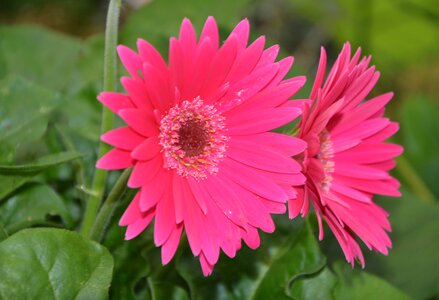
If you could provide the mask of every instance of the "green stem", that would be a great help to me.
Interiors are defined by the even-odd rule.
[[[404,180],[405,183],[409,185],[411,189],[418,197],[418,198],[424,202],[430,203],[435,201],[435,197],[433,193],[429,189],[422,179],[419,176],[408,160],[403,156],[399,156],[397,160],[398,167],[396,169],[400,175]]]
[[[122,197],[125,192],[127,186],[127,182],[132,169],[126,169],[119,178],[108,196],[104,202],[95,221],[90,234],[90,238],[98,242],[101,241],[117,206],[118,200]]]
[[[115,91],[116,87],[116,67],[117,67],[116,52],[119,16],[121,0],[110,0],[107,17],[105,37],[104,72],[104,82],[103,87],[104,91]],[[81,233],[86,236],[90,235],[91,228],[99,208],[104,191],[107,177],[107,171],[96,168],[92,185],[92,189],[93,193],[88,200],[84,217],[82,224]],[[103,107],[102,113],[101,134],[102,134],[112,129],[113,123],[113,114],[108,108]],[[98,154],[100,158],[111,148],[104,143],[100,142]]]

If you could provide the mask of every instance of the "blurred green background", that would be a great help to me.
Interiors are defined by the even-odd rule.
[[[406,148],[394,173],[402,182],[403,198],[378,198],[377,201],[389,211],[393,229],[392,235],[393,248],[387,257],[366,251],[366,270],[370,275],[358,275],[358,265],[353,271],[346,267],[341,251],[328,230],[321,248],[328,260],[327,266],[311,275],[302,277],[290,286],[297,299],[329,299],[335,295],[337,299],[382,299],[396,299],[392,286],[381,289],[379,276],[413,299],[439,299],[439,29],[439,6],[437,0],[226,0],[219,1],[194,0],[126,0],[122,9],[120,42],[133,47],[137,38],[147,39],[166,56],[169,36],[177,34],[183,17],[189,17],[199,32],[207,16],[213,15],[218,22],[223,38],[239,20],[245,17],[251,21],[253,38],[262,34],[267,36],[269,44],[281,44],[281,56],[294,55],[296,60],[291,74],[306,74],[309,81],[298,97],[307,97],[317,65],[320,46],[325,46],[330,60],[334,60],[343,43],[349,40],[355,48],[361,46],[365,54],[372,54],[372,60],[382,75],[374,94],[390,91],[396,92],[394,98],[387,110],[387,115],[400,123],[401,128],[394,140]],[[74,228],[81,214],[81,192],[71,186],[89,181],[96,157],[95,148],[99,133],[100,106],[94,98],[101,89],[105,15],[108,3],[103,0],[0,0],[0,96],[5,96],[2,87],[20,87],[26,108],[0,106],[0,130],[2,125],[2,117],[16,115],[16,123],[27,117],[40,117],[32,112],[32,99],[43,99],[46,106],[55,108],[55,113],[43,117],[45,122],[32,124],[41,128],[38,133],[19,132],[23,142],[14,148],[1,147],[0,163],[18,163],[63,148],[75,148],[86,154],[83,164],[59,168],[45,175],[44,181],[67,201],[67,208],[60,204],[55,211],[65,225]],[[175,279],[172,274],[160,275],[163,280],[155,285],[169,288],[168,277],[174,282],[186,280],[190,290],[199,288],[198,295],[226,295],[223,299],[241,299],[240,295],[247,295],[246,287],[250,286],[250,279],[238,280],[236,274],[225,275],[227,268],[245,268],[245,262],[260,259],[254,252],[243,250],[236,261],[222,259],[213,277],[203,280],[194,277],[183,269],[197,267],[193,262],[189,267],[183,263],[177,266],[182,276]],[[116,299],[129,299],[144,296],[142,288],[147,272],[135,264],[127,266],[122,260],[131,255],[145,256],[151,249],[144,249],[141,241],[123,248],[117,245],[123,232],[114,225],[111,232],[115,239],[106,241],[106,246],[116,254],[116,272],[132,272],[136,282],[130,282],[123,276],[112,283],[112,297]],[[333,274],[342,274],[338,282],[348,281],[357,288],[349,291],[338,288]],[[287,236],[291,226],[278,219],[279,236]],[[263,235],[263,243],[275,243],[281,239]],[[306,294],[306,287],[318,290],[320,294]],[[73,176],[78,168],[82,168],[83,179]],[[0,189],[0,198],[10,193]],[[260,252],[269,255],[269,248],[263,248]],[[17,230],[11,222],[10,234]],[[358,281],[352,280],[350,273],[356,274]],[[316,229],[311,218],[312,229],[316,236]],[[177,289],[174,296],[184,292]],[[361,277],[370,276],[368,281]],[[10,79],[14,74],[20,77]],[[42,212],[40,218],[47,218]]]

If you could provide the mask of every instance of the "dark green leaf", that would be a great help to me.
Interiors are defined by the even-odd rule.
[[[8,200],[7,202],[0,206],[0,222],[9,233],[13,233],[15,228],[22,228],[30,225],[43,223],[47,220],[47,216],[52,216],[59,215],[67,226],[72,226],[72,218],[65,204],[58,194],[49,187],[50,186],[39,184],[33,184],[28,187]]]
[[[353,299],[360,300],[367,300],[371,299],[384,300],[390,299],[395,300],[409,300],[408,296],[385,281],[375,276],[362,271],[353,270],[349,265],[344,262],[334,264],[335,271],[339,278],[339,281],[334,290],[334,297],[338,300],[349,300]]]
[[[4,143],[15,147],[22,143],[28,143],[37,139],[42,136],[46,129],[49,113],[56,105],[59,99],[55,93],[46,89],[40,87],[24,79],[17,77],[8,77],[0,81],[0,148]]]
[[[58,91],[74,89],[78,81],[78,73],[75,71],[76,61],[80,53],[81,44],[79,40],[43,28],[26,26],[0,26],[0,56],[3,56],[6,73],[11,74],[17,74],[40,84]],[[33,100],[30,96],[28,101]]]
[[[0,224],[0,242],[7,238],[8,236],[8,234],[6,230],[3,226],[4,225]]]
[[[403,198],[390,202],[386,202],[385,208],[389,211],[391,224],[393,229],[392,238],[393,245],[387,257],[379,255],[370,255],[367,259],[370,270],[393,284],[410,295],[413,299],[432,299],[439,297],[439,288],[438,284],[439,280],[439,242],[436,237],[439,231],[439,205],[436,203],[424,203],[408,192],[403,190]]]
[[[42,157],[31,163],[22,165],[13,165],[9,166],[5,165],[0,165],[0,174],[7,175],[29,175],[38,173],[46,169],[72,160],[81,157],[80,153],[72,151],[67,151],[65,152],[50,154]]]
[[[76,233],[60,229],[26,229],[12,236],[0,243],[0,298],[5,299],[107,299],[113,268],[113,259],[106,248],[81,236]]]
[[[321,299],[330,300],[335,299],[333,296],[333,289],[337,282],[337,278],[328,268],[324,268],[321,272],[300,278],[299,278],[292,284],[291,291],[291,295],[293,299],[310,300]]]
[[[11,175],[0,175],[0,203],[8,196],[24,184],[32,179],[34,175],[24,175],[20,176],[20,175],[15,176]]]
[[[288,299],[290,285],[293,281],[301,276],[318,272],[325,265],[325,259],[321,253],[316,240],[307,223],[300,232],[294,237],[285,249],[280,249],[278,254],[262,273],[257,285],[252,287],[254,291],[250,299],[268,299],[274,295],[280,298]]]

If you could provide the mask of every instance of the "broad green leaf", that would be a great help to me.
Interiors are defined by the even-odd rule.
[[[328,268],[324,268],[321,272],[300,278],[293,282],[291,289],[291,295],[293,299],[310,300],[321,299],[330,300],[335,299],[333,295],[333,290],[337,282],[337,278]]]
[[[32,179],[34,175],[0,175],[0,203],[8,196],[24,184]]]
[[[352,270],[349,265],[344,262],[334,264],[335,273],[338,275],[339,280],[334,289],[334,298],[338,300],[349,300],[353,299],[360,300],[367,300],[371,299],[384,300],[390,299],[395,300],[406,300],[410,299],[408,296],[382,279],[363,271]]]
[[[74,135],[86,138],[94,143],[99,140],[100,124],[102,105],[97,99],[97,95],[101,92],[102,86],[103,72],[104,39],[103,35],[97,35],[83,42],[80,58],[78,60],[77,67],[84,82],[84,84],[78,92],[72,95],[73,101],[66,101],[59,107],[60,115],[60,124],[63,125],[64,131],[70,135]]]
[[[439,231],[439,205],[436,203],[424,203],[408,192],[403,189],[403,198],[385,203],[385,207],[389,212],[393,231],[391,235],[393,245],[387,257],[379,255],[370,255],[366,258],[370,271],[375,273],[404,291],[415,299],[434,299],[439,297],[439,257],[438,253],[439,247],[439,240],[436,238]]]
[[[71,227],[73,220],[65,204],[61,198],[53,189],[46,185],[40,184],[31,184],[20,192],[9,199],[5,203],[0,206],[0,222],[9,233],[14,233],[16,229],[20,229],[31,225],[43,223],[46,221],[48,216],[54,216],[59,215],[67,226]]]
[[[84,82],[90,84],[85,87],[89,87],[93,88],[98,93],[102,87],[103,75],[104,51],[105,38],[103,34],[98,34],[87,39],[83,42],[81,50],[81,54],[78,61],[77,66],[78,69]]]
[[[79,153],[73,152],[61,152],[63,153],[54,154],[43,157],[35,163],[33,164],[18,166],[0,166],[0,203],[8,196],[24,184],[32,179],[36,175],[41,172],[50,167],[58,165],[80,157]]]
[[[81,157],[81,153],[70,151],[65,152],[50,154],[42,157],[38,159],[34,162],[28,164],[18,165],[10,165],[12,166],[4,165],[0,165],[0,174],[5,175],[29,175],[38,173],[46,169]]]
[[[288,300],[290,283],[301,276],[318,272],[325,265],[325,259],[321,253],[316,240],[307,223],[303,228],[291,241],[287,248],[279,251],[279,255],[275,257],[267,266],[254,289],[251,299],[268,299],[274,295],[279,299],[283,298]]]
[[[100,245],[87,239],[76,233],[60,229],[35,228],[23,230],[0,243],[0,298],[7,299],[107,299],[113,268],[113,259],[107,249]]]
[[[6,230],[3,226],[4,225],[0,224],[0,242],[7,238],[8,236],[8,234]]]
[[[5,69],[7,74],[18,74],[30,80],[52,89],[59,91],[73,90],[77,85],[79,78],[79,73],[75,70],[77,58],[80,54],[81,44],[79,40],[50,30],[34,26],[0,26],[0,58],[2,55],[5,63]],[[30,96],[29,101],[33,99]]]
[[[25,79],[11,76],[0,81],[0,149],[4,143],[10,145],[17,147],[21,144],[28,143],[37,139],[42,136],[46,129],[48,120],[48,115],[53,108],[58,104],[59,98],[56,93],[36,85]]]

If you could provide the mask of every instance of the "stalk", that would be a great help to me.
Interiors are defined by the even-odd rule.
[[[104,71],[103,91],[116,91],[117,62],[116,53],[119,17],[121,4],[121,0],[110,0],[107,16],[105,35]],[[101,202],[105,187],[107,176],[107,171],[99,169],[96,169],[93,179],[92,188],[92,193],[87,202],[84,218],[82,223],[81,232],[84,236],[89,236]],[[112,129],[114,116],[110,110],[103,105],[102,115],[101,134],[102,134]],[[111,147],[101,141],[99,145],[98,156],[102,157]]]

